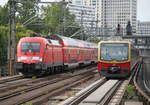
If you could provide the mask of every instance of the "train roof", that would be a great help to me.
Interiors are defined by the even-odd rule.
[[[100,41],[99,44],[104,43],[125,43],[132,44],[128,41]]]
[[[76,39],[71,38],[59,35],[49,35],[51,36],[41,37],[36,37],[38,36],[32,37],[25,37],[20,39],[20,41],[27,41],[28,39],[37,40],[37,39],[46,41],[48,44],[50,42],[55,45],[56,44],[51,42],[55,42],[51,40],[62,40],[63,44],[63,46],[75,47],[79,47],[92,48],[97,48],[97,44],[95,43],[87,42],[82,40]]]
[[[72,38],[59,35],[51,35],[50,37],[49,35],[50,39],[61,40],[63,41],[64,46],[78,47],[82,47],[91,48],[97,48],[97,44],[89,42],[83,41],[78,39],[74,39]]]
[[[35,40],[45,40],[46,42],[46,39],[42,37],[24,37],[19,40],[21,41],[25,41],[30,39]]]

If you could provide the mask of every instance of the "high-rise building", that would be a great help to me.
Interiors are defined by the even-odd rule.
[[[81,24],[86,27],[91,27],[91,24],[95,24],[92,22],[95,22],[95,8],[90,6],[77,5],[71,4],[69,6],[69,11],[76,16],[76,21],[75,19],[76,22]]]
[[[141,36],[150,36],[150,22],[145,22],[147,21],[143,22],[137,21],[137,26],[136,35]]]
[[[91,28],[96,26],[96,22],[95,24],[96,18],[96,13],[94,12],[96,12],[95,8],[96,10],[95,6],[93,6],[91,5],[91,1],[89,0],[73,0],[71,1],[73,2],[68,5],[70,13],[74,14],[76,16],[76,20],[75,21],[85,28]]]
[[[118,23],[119,25],[121,30],[121,34],[126,34],[126,28],[128,21],[130,21],[132,28],[132,30],[135,34],[136,28],[137,10],[137,0],[72,0],[72,4],[83,6],[87,8],[92,7],[91,11],[96,11],[91,14],[96,17],[93,17],[96,19],[94,20],[98,22],[97,23],[95,22],[98,27],[102,27],[101,28],[104,36],[105,32],[104,31],[108,32],[109,31],[111,30],[110,34],[114,34],[117,29]],[[94,18],[92,17],[90,17],[90,15],[89,16],[88,18]],[[94,13],[96,14],[94,15],[92,14]],[[109,29],[108,31],[105,29]],[[86,10],[87,9],[83,10],[86,11]],[[89,15],[90,13],[89,11]]]
[[[101,11],[101,18],[100,16],[101,22],[101,27],[108,27],[113,29],[113,30],[117,29],[118,24],[120,24],[121,29],[123,29],[123,34],[125,34],[125,31],[128,21],[130,21],[132,28],[133,32],[135,32],[136,28],[136,17],[137,13],[136,15],[137,5],[137,0],[101,0],[101,6],[102,4]]]
[[[72,4],[80,5],[89,6],[96,6],[97,5],[97,1],[99,0],[71,0]]]

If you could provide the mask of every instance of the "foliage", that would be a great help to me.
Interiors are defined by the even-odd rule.
[[[17,3],[17,13],[18,11],[17,19],[18,21],[16,22],[23,23],[29,19],[37,14],[38,8],[38,1],[40,0],[26,0],[23,2]]]
[[[34,105],[30,102],[26,102],[25,104],[20,104],[23,105]]]
[[[32,79],[36,79],[37,77],[36,76],[32,76]]]
[[[26,25],[26,28],[30,30],[36,31],[40,30],[39,29],[38,25],[36,28],[36,26],[32,26],[31,23],[35,22],[37,19],[37,14],[39,10],[38,3],[40,0],[27,0],[23,1],[19,3],[17,3],[17,17],[16,15],[17,19],[16,18],[17,22],[18,23],[22,24],[28,22],[26,23],[31,22],[30,24]]]
[[[17,23],[16,30],[17,30],[16,33],[16,42],[18,42],[20,38],[28,36],[30,36],[30,34],[34,31],[29,30],[24,27],[22,26],[24,25],[18,24]]]
[[[7,60],[7,52],[8,40],[9,30],[8,26],[0,26],[0,68],[3,64],[3,66],[6,64]],[[28,30],[23,27],[19,24],[17,24],[16,30],[17,28],[16,37],[16,42],[18,42],[18,41],[21,37],[28,36],[29,36],[32,31],[30,30]]]
[[[75,16],[69,12],[68,8],[66,8],[64,3],[62,2],[58,2],[60,3],[55,3],[51,5],[46,6],[48,7],[43,7],[43,11],[44,23],[46,27],[46,28],[44,32],[46,34],[62,34],[66,36],[69,36],[79,29],[78,23],[77,25],[74,21],[75,20]]]
[[[95,43],[99,43],[102,39],[97,37],[92,37],[90,40],[90,41]]]
[[[6,4],[4,7],[0,7],[0,25],[7,25],[9,21],[8,7]]]
[[[133,85],[129,84],[126,88],[127,94],[128,94],[128,98],[133,98],[131,97],[135,96],[135,87]]]
[[[0,68],[3,64],[4,66],[7,60],[7,51],[8,39],[7,34],[8,36],[8,27],[4,26],[0,26]]]
[[[55,3],[46,7],[42,7],[42,9],[41,13],[42,13],[41,17],[38,16],[39,7],[38,6],[38,2],[41,0],[27,0],[23,1],[20,1],[22,2],[16,4],[16,43],[21,37],[28,36],[29,36],[31,32],[34,32],[46,34],[62,34],[66,36],[69,36],[76,32],[76,31],[80,29],[79,25],[78,24],[74,22],[75,18],[75,16],[69,12],[68,7],[67,9],[64,3],[64,2]],[[3,7],[0,7],[0,49],[0,69],[2,65],[6,64],[7,60],[7,50],[8,44],[9,26],[9,11],[8,4]],[[25,23],[29,20],[31,20],[33,24],[28,23],[30,24],[25,25],[22,23]],[[39,25],[35,25],[37,21]],[[33,17],[35,17],[34,19],[30,19]],[[43,22],[43,24],[39,23],[42,22]]]

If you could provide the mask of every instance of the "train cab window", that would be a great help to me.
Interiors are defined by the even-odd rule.
[[[58,40],[51,40],[51,43],[54,45],[60,46],[60,44]]]
[[[111,43],[107,44],[109,43],[105,44],[104,43],[102,44],[101,45],[101,51],[100,49],[101,53],[101,59],[104,60],[110,60],[108,61],[113,60],[123,61],[128,59],[128,44],[126,43]]]
[[[51,44],[51,40],[47,39],[49,40],[47,40],[49,45]]]
[[[21,45],[21,51],[24,52],[40,52],[40,43],[38,42],[23,42]]]

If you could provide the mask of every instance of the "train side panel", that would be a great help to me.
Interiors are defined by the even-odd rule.
[[[66,47],[62,48],[64,49],[64,65],[68,67],[69,68],[74,68],[78,66],[79,64],[78,65],[79,59],[79,48],[77,47]]]
[[[65,37],[61,36],[54,35],[46,37],[30,37],[22,38],[19,42],[17,48],[17,69],[25,75],[34,75],[38,76],[51,73],[51,71],[54,72],[58,70],[59,69],[63,70],[79,67],[77,66],[82,65],[89,64],[95,61],[95,57],[97,56],[93,55],[96,51],[97,49],[95,44],[83,41]],[[26,51],[24,52],[21,51],[22,47],[22,45],[20,44],[24,43],[24,42],[28,44],[25,47]],[[38,49],[37,53],[33,51],[37,51],[36,50]]]
[[[63,66],[63,56],[62,47],[60,46],[53,46],[53,56],[52,56],[54,61],[52,62],[54,62],[53,65],[54,66]]]

